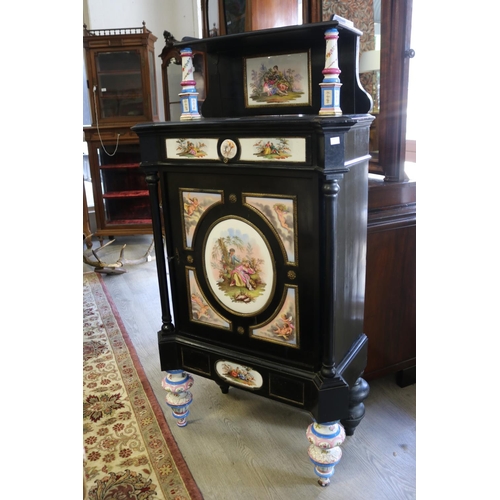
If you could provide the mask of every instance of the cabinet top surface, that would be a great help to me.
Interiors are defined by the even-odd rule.
[[[285,115],[253,116],[229,118],[204,118],[196,120],[139,123],[131,128],[137,135],[146,134],[171,134],[192,132],[208,133],[218,135],[234,130],[246,130],[251,131],[274,130],[278,133],[287,131],[308,131],[334,129],[348,129],[357,124],[370,124],[374,117],[369,114],[359,114],[355,115],[330,116],[308,115]]]
[[[311,44],[311,40],[317,39],[322,40],[326,30],[334,28],[348,31],[359,36],[363,33],[353,27],[345,25],[336,20],[322,22],[265,29],[201,39],[188,37],[184,37],[181,42],[177,42],[173,45],[180,48],[185,47],[192,47],[209,52],[217,52],[221,50],[233,51],[239,51],[247,49],[254,51],[265,47],[267,51],[277,43],[284,43],[289,44],[300,41],[305,45]]]

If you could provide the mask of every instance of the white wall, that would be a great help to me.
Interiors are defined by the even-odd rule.
[[[152,32],[157,38],[155,45],[155,62],[159,112],[160,120],[164,120],[164,109],[161,74],[161,60],[159,56],[165,44],[162,32],[166,30],[172,33],[176,39],[180,40],[185,36],[198,37],[202,36],[199,28],[201,13],[199,5],[200,0],[83,0],[83,23],[87,25],[87,29],[112,29],[138,27],[142,27],[142,22],[146,22],[146,28]]]

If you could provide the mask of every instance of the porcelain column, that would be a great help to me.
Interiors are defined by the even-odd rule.
[[[321,88],[321,108],[319,111],[319,115],[329,115],[338,116],[342,115],[342,111],[340,107],[340,89],[341,85],[339,75],[341,72],[338,65],[338,49],[337,42],[339,35],[339,31],[335,28],[325,31],[326,49],[325,67],[322,72],[324,76],[323,82],[319,84]]]
[[[182,79],[181,83],[182,91],[179,95],[181,102],[181,113],[180,120],[189,120],[200,119],[201,117],[198,111],[198,93],[196,89],[196,83],[194,79],[194,71],[192,57],[192,50],[189,48],[185,48],[181,50],[182,66]]]

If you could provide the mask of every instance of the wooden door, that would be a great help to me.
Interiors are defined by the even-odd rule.
[[[252,0],[247,3],[247,20],[246,31],[250,31],[292,25],[302,24],[302,14],[299,10],[298,6],[299,2],[296,0]]]

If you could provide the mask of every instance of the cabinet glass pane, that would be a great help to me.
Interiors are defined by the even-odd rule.
[[[138,51],[132,51],[105,52],[96,54],[96,62],[101,118],[107,118],[123,116],[139,116],[144,114],[144,107],[141,68],[141,57]]]
[[[139,144],[127,145],[129,144],[119,145],[115,153],[113,145],[106,146],[107,153],[101,148],[97,148],[101,179],[101,188],[103,196],[103,205],[106,224],[148,224],[151,220],[151,212],[149,206],[149,193],[144,173],[139,169],[140,159]]]
[[[150,88],[152,103],[152,108],[153,116],[157,116],[157,102],[156,81],[155,72],[154,55],[151,51],[148,54],[149,63],[150,81]]]
[[[103,96],[116,96],[120,97],[129,94],[142,94],[142,79],[140,73],[115,74],[105,73],[101,73],[99,76],[99,86]]]
[[[109,52],[102,52],[97,54],[97,72],[118,71],[141,71],[141,63],[140,52],[133,50],[129,51]]]
[[[114,224],[120,225],[127,224],[151,224],[151,211],[147,194],[146,196],[123,198],[112,198],[104,200],[104,206],[106,222],[107,225]]]
[[[137,144],[119,144],[115,152],[116,143],[112,143],[102,148],[97,148],[99,164],[100,168],[110,167],[123,164],[133,164],[138,167],[141,160],[139,145]]]

